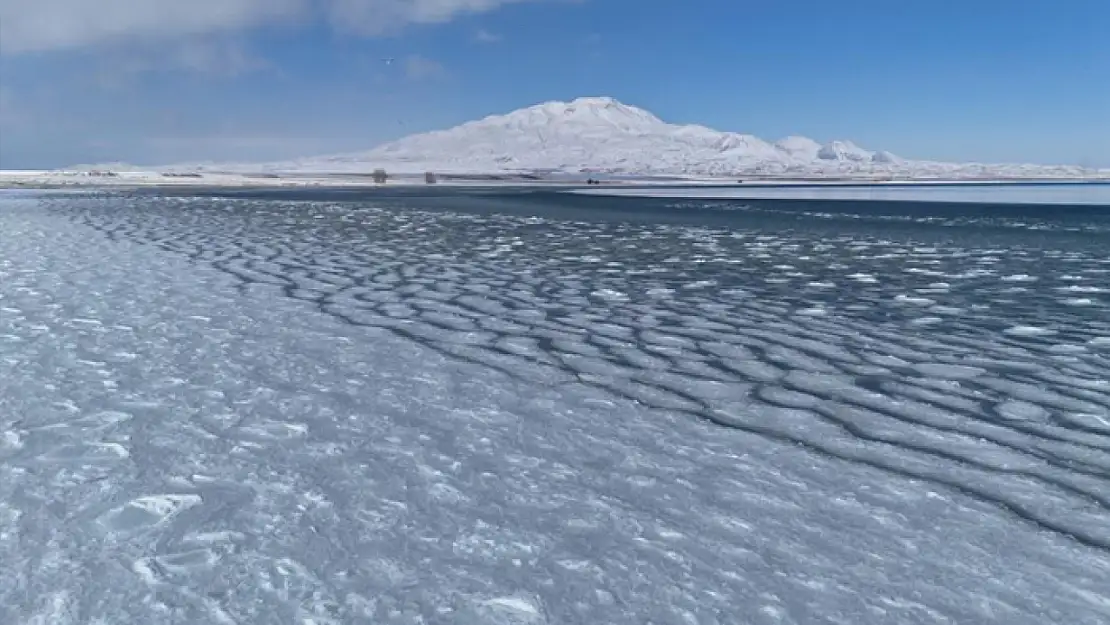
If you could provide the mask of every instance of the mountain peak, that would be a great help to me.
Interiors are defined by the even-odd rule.
[[[776,142],[775,146],[797,158],[808,160],[812,160],[816,157],[822,146],[816,141],[807,137],[799,136],[788,136]]]
[[[650,127],[664,123],[646,110],[626,104],[607,96],[593,96],[591,97],[580,97],[570,101],[548,101],[501,115],[493,115],[477,122],[486,125],[499,123],[526,124],[532,127],[546,126],[552,128],[565,124],[570,124],[576,127],[587,126],[619,129],[623,131],[643,131]]]
[[[861,148],[850,141],[838,140],[829,143],[821,147],[817,154],[817,158],[823,160],[843,161],[866,162],[872,160],[873,153]]]
[[[582,96],[570,101],[566,104],[573,106],[600,107],[604,108],[623,107],[627,106],[614,98],[609,96]]]
[[[731,176],[745,171],[782,172],[822,161],[871,162],[871,153],[848,143],[823,146],[805,137],[789,137],[774,145],[752,135],[719,131],[699,125],[682,125],[667,123],[645,110],[606,96],[586,96],[567,101],[549,101],[472,121],[449,129],[410,136],[363,153],[313,159],[311,167],[348,169],[362,163],[378,162],[390,168],[449,170],[553,170],[589,172],[669,174],[688,173]],[[293,166],[303,167],[305,160]]]
[[[565,109],[603,110],[601,109],[636,111],[641,109],[621,102],[613,97],[605,96],[585,96],[566,101],[553,100],[534,106],[541,107]]]
[[[958,170],[972,171],[973,166],[905,161],[888,152],[866,150],[849,141],[834,141],[823,145],[807,137],[791,136],[772,144],[751,135],[716,130],[698,125],[682,125],[665,122],[651,113],[608,96],[586,96],[567,101],[549,101],[473,121],[448,129],[414,135],[360,153],[320,157],[262,166],[267,170],[348,172],[372,170],[381,167],[393,172],[439,171],[444,172],[550,171],[651,175],[745,176],[749,175],[890,176],[909,171],[945,174]]]

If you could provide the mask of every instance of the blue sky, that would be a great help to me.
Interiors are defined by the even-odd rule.
[[[390,139],[552,99],[604,94],[647,109],[669,121],[698,123],[773,139],[801,133],[819,140],[844,139],[911,158],[1005,162],[1069,163],[1110,167],[1110,3],[1105,0],[985,0],[894,3],[882,0],[694,1],[683,3],[640,0],[0,0],[0,168],[30,168],[113,161],[152,164],[199,160],[264,160],[368,148]]]

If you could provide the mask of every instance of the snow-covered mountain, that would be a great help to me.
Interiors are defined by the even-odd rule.
[[[703,126],[670,124],[643,109],[606,97],[582,97],[569,102],[552,101],[466,123],[450,129],[413,135],[364,152],[233,167],[265,171],[351,173],[383,168],[391,172],[488,172],[510,171],[662,175],[727,176],[766,175],[891,177],[992,177],[996,178],[1079,177],[1093,174],[1081,167],[1061,166],[958,164],[905,160],[885,151],[871,151],[844,140],[822,144],[804,137],[790,137],[771,143],[752,135],[718,131]]]

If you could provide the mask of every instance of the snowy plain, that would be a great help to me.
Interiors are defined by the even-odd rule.
[[[0,193],[0,623],[597,624],[1105,624],[1110,618],[1110,273],[1108,216],[1097,212],[939,216],[891,208],[797,219],[771,211],[727,212],[683,201],[583,197],[555,193],[491,198],[330,196],[302,199],[268,193]],[[602,202],[650,202],[638,218],[569,219],[550,206],[573,201],[600,215]]]

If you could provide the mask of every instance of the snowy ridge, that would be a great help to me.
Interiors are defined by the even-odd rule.
[[[465,123],[454,128],[409,136],[368,151],[261,164],[198,167],[202,169],[341,173],[366,172],[379,167],[392,171],[496,172],[509,171],[642,175],[735,176],[739,175],[902,178],[1024,178],[1087,177],[1110,174],[1072,166],[958,164],[907,160],[886,151],[871,151],[844,139],[821,144],[809,138],[794,136],[772,143],[752,135],[720,131],[698,125],[669,124],[645,110],[608,97],[582,97],[569,102],[551,101]]]

